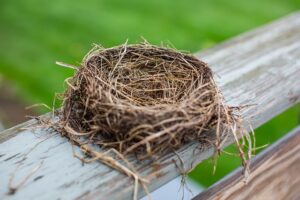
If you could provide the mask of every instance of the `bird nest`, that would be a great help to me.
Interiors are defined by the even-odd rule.
[[[99,145],[102,149],[112,149],[123,157],[134,155],[139,159],[149,159],[158,157],[166,153],[171,152],[191,142],[214,145],[218,151],[230,132],[238,136],[236,128],[238,117],[233,114],[233,109],[225,105],[222,97],[213,79],[213,74],[209,66],[192,55],[179,52],[169,48],[154,46],[146,43],[131,45],[123,45],[109,49],[99,48],[93,49],[85,58],[80,67],[76,69],[76,74],[67,82],[69,86],[65,93],[61,119],[62,132],[77,144],[84,145],[84,152],[95,156],[85,144]],[[242,153],[243,147],[237,142],[239,148]]]

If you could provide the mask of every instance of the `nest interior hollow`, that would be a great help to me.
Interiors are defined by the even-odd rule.
[[[65,134],[72,139],[98,145],[106,150],[112,148],[125,155],[132,153],[142,158],[160,155],[178,148],[192,141],[219,143],[226,133],[226,127],[232,123],[234,117],[229,108],[224,106],[221,96],[213,80],[213,73],[206,63],[189,54],[182,53],[168,48],[155,46],[145,43],[132,45],[124,45],[107,49],[99,48],[95,49],[88,54],[72,79],[68,82],[69,86],[64,95],[62,118]],[[217,130],[212,132],[208,130]]]

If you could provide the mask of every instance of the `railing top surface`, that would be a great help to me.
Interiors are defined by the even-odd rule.
[[[234,106],[241,105],[252,105],[242,110],[242,116],[251,123],[254,128],[264,123],[286,109],[300,101],[300,13],[296,13],[268,25],[237,37],[213,48],[197,54],[199,58],[207,62],[216,74],[216,81],[225,97],[227,103]],[[0,133],[0,199],[3,195],[9,199],[73,199],[80,198],[103,199],[132,199],[133,185],[132,179],[121,174],[98,162],[82,166],[82,162],[72,156],[72,148],[67,139],[63,138],[58,134],[52,135],[47,131],[38,129],[32,130],[21,130],[24,124]],[[180,174],[173,161],[178,161],[178,157],[172,153],[160,158],[161,167],[155,171],[151,165],[143,163],[136,163],[139,173],[151,181],[149,189],[154,190]],[[181,148],[178,153],[183,160],[185,171],[213,154],[213,149],[209,148],[195,151],[198,144],[194,143]],[[14,185],[33,171],[37,169],[34,174],[27,181],[14,195],[7,196],[8,185],[11,173],[15,172]],[[144,192],[140,189],[139,196],[143,196]],[[32,121],[26,125],[36,123]]]

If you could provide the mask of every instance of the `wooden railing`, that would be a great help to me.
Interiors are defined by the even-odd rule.
[[[196,196],[193,200],[223,200],[240,199],[244,200],[249,199],[264,199],[281,200],[300,199],[300,195],[299,191],[300,187],[300,177],[299,173],[300,167],[300,126],[294,130],[283,138],[265,150],[252,160],[250,167],[251,175],[246,185],[244,182],[242,173],[243,169],[239,168],[223,179],[205,191]]]
[[[225,97],[227,104],[234,106],[245,105],[252,105],[242,109],[242,117],[255,128],[266,122],[278,114],[300,101],[300,13],[296,13],[262,27],[237,37],[206,51],[196,54],[196,56],[208,63],[216,74],[216,81]],[[0,133],[0,198],[19,199],[132,199],[133,185],[132,179],[98,162],[82,165],[81,161],[73,156],[72,147],[66,138],[62,138],[59,134],[52,131],[38,128],[36,120],[32,120]],[[150,180],[149,188],[151,192],[181,174],[174,162],[180,163],[177,155],[169,154],[159,159],[160,167],[155,169],[147,163],[132,161],[141,176]],[[183,170],[188,171],[203,160],[213,155],[213,147],[199,150],[196,143],[191,143],[177,151],[183,161]],[[222,189],[226,188],[222,182],[216,186],[221,189],[210,189],[195,199],[204,199],[213,193],[219,190],[218,194],[223,195],[227,192]],[[226,180],[241,187],[242,181],[234,174]],[[252,167],[260,166],[269,161],[269,157],[261,160],[258,156]],[[293,143],[293,152],[299,156],[299,143]],[[296,137],[299,142],[299,130],[295,130],[291,137]],[[138,193],[140,197],[146,195],[141,188]],[[233,189],[233,193],[238,190],[243,192],[247,189]],[[299,167],[299,157],[295,161]],[[233,143],[231,138],[226,145]],[[288,167],[292,165],[283,165],[280,167]],[[285,160],[289,158],[283,155]],[[300,174],[294,174],[299,178]],[[274,152],[276,148],[269,151]],[[286,151],[290,150],[284,146]],[[50,116],[45,114],[45,118]],[[210,196],[212,200],[215,196]],[[75,151],[79,150],[75,147]]]

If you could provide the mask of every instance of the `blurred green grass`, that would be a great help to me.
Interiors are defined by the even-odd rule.
[[[129,39],[129,44],[140,40],[141,35],[152,43],[157,44],[163,41],[172,43],[176,48],[193,52],[210,47],[224,40],[288,14],[300,8],[300,0],[254,0],[250,1],[232,0],[189,0],[185,1],[165,0],[156,0],[146,1],[130,0],[126,1],[120,0],[93,0],[79,1],[57,0],[48,1],[44,0],[1,0],[0,5],[0,74],[17,88],[20,98],[28,104],[41,103],[52,105],[53,98],[55,92],[62,92],[64,88],[63,80],[74,73],[70,70],[61,68],[54,64],[57,60],[77,65],[90,48],[93,42],[108,47],[122,43]],[[257,134],[259,142],[263,144],[271,142],[280,136],[295,123],[293,118],[299,110],[295,108],[288,111],[288,117],[278,119],[256,131],[268,134],[268,138],[262,138],[261,134]],[[206,185],[209,185],[239,164],[237,159],[220,157],[220,159],[216,176],[209,176],[205,170],[210,164],[203,164],[192,173],[191,177]]]

